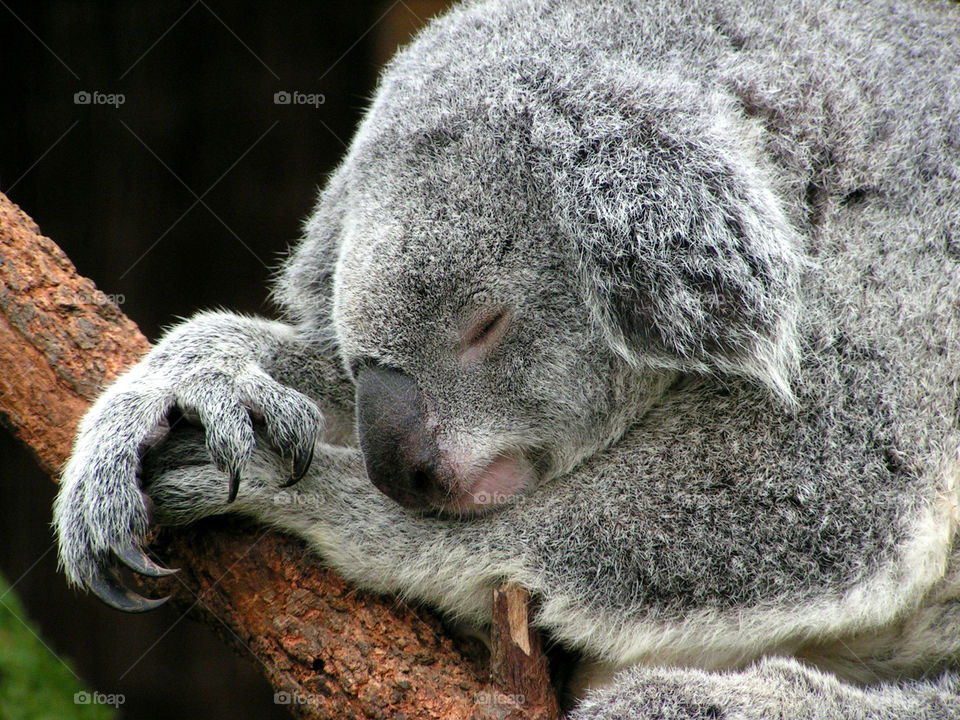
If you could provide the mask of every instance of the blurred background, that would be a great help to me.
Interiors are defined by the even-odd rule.
[[[17,203],[152,340],[169,324],[202,308],[222,307],[272,316],[267,292],[270,277],[310,211],[319,186],[344,152],[385,60],[427,20],[449,4],[441,0],[282,2],[267,4],[205,0],[178,2],[0,0],[0,190]],[[63,674],[64,684],[54,691],[78,717],[90,710],[72,702],[75,689],[123,696],[119,718],[290,717],[259,673],[255,656],[238,656],[206,629],[168,609],[143,616],[125,616],[69,589],[56,570],[56,554],[49,525],[55,486],[8,431],[0,429],[0,661],[17,663],[27,678]],[[63,717],[50,699],[28,709],[5,665],[0,668],[0,717]]]

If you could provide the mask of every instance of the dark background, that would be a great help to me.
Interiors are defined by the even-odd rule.
[[[74,2],[0,1],[0,190],[21,206],[103,292],[111,296],[153,341],[167,325],[202,308],[222,307],[269,316],[268,281],[310,210],[318,189],[345,149],[386,57],[444,3],[439,0],[286,2],[267,4],[206,0],[195,2]],[[169,609],[134,617],[121,614],[69,589],[56,570],[56,554],[49,525],[55,485],[8,432],[0,428],[0,569],[21,597],[52,653],[68,660],[92,690],[126,695],[121,718],[289,717],[256,668],[256,657],[238,657],[209,631]],[[324,102],[316,107],[274,104],[276,91],[323,94]],[[124,94],[122,106],[76,104],[75,92]]]

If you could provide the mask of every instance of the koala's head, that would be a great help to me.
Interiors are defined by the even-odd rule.
[[[758,379],[780,393],[791,346],[797,264],[786,223],[759,177],[736,157],[738,140],[720,144],[652,116],[582,122],[591,106],[569,108],[581,121],[571,125],[562,106],[578,99],[552,97],[541,109],[475,106],[412,121],[374,110],[324,193],[305,240],[288,265],[279,295],[304,329],[328,333],[356,384],[358,433],[369,477],[382,491],[407,507],[462,512],[488,509],[566,471],[612,441],[661,396],[680,372],[731,372]]]

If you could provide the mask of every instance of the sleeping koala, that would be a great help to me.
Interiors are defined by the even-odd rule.
[[[177,327],[99,400],[84,420],[54,508],[62,564],[70,581],[127,610],[153,607],[116,582],[115,560],[150,575],[165,572],[142,554],[149,496],[157,522],[176,525],[228,511],[301,535],[325,562],[365,589],[418,599],[479,627],[489,620],[491,587],[510,579],[539,596],[538,627],[591,662],[596,680],[571,717],[957,718],[960,710],[960,556],[954,541],[960,504],[960,7],[938,0],[863,3],[485,0],[466,4],[433,23],[390,63],[345,158],[328,183],[275,289],[284,322],[207,312]],[[172,411],[198,419],[205,433],[169,432]],[[276,504],[277,489],[292,483],[317,502]]]

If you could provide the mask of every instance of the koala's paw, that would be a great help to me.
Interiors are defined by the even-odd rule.
[[[117,561],[146,575],[159,576],[172,572],[153,563],[141,549],[141,539],[148,530],[150,520],[149,499],[141,492],[137,480],[139,443],[133,439],[139,435],[147,435],[146,418],[133,415],[132,404],[144,409],[153,404],[146,397],[138,404],[128,395],[100,408],[103,417],[86,424],[61,478],[61,486],[54,505],[54,527],[58,537],[60,562],[71,584],[88,589],[109,605],[130,612],[146,611],[159,606],[164,600],[147,600],[125,589],[118,580],[116,566]],[[128,412],[119,410],[126,404]]]
[[[173,377],[149,367],[135,369],[102,397],[83,420],[73,453],[65,468],[54,508],[54,525],[58,537],[60,561],[70,583],[90,590],[107,604],[133,613],[153,609],[166,600],[145,600],[122,586],[117,577],[118,562],[144,575],[161,576],[173,572],[154,563],[141,549],[151,521],[151,500],[140,487],[141,462],[169,432],[171,412],[176,407],[186,418],[199,420],[205,431],[206,464],[216,466],[203,473],[182,473],[184,486],[178,506],[158,508],[163,521],[183,522],[224,511],[237,494],[243,469],[251,456],[255,442],[254,423],[262,424],[262,436],[283,459],[290,485],[302,478],[311,464],[314,446],[323,428],[323,415],[308,397],[281,385],[256,367],[235,369],[203,363]],[[193,465],[189,457],[179,457],[176,462]],[[205,453],[198,441],[197,452]]]

